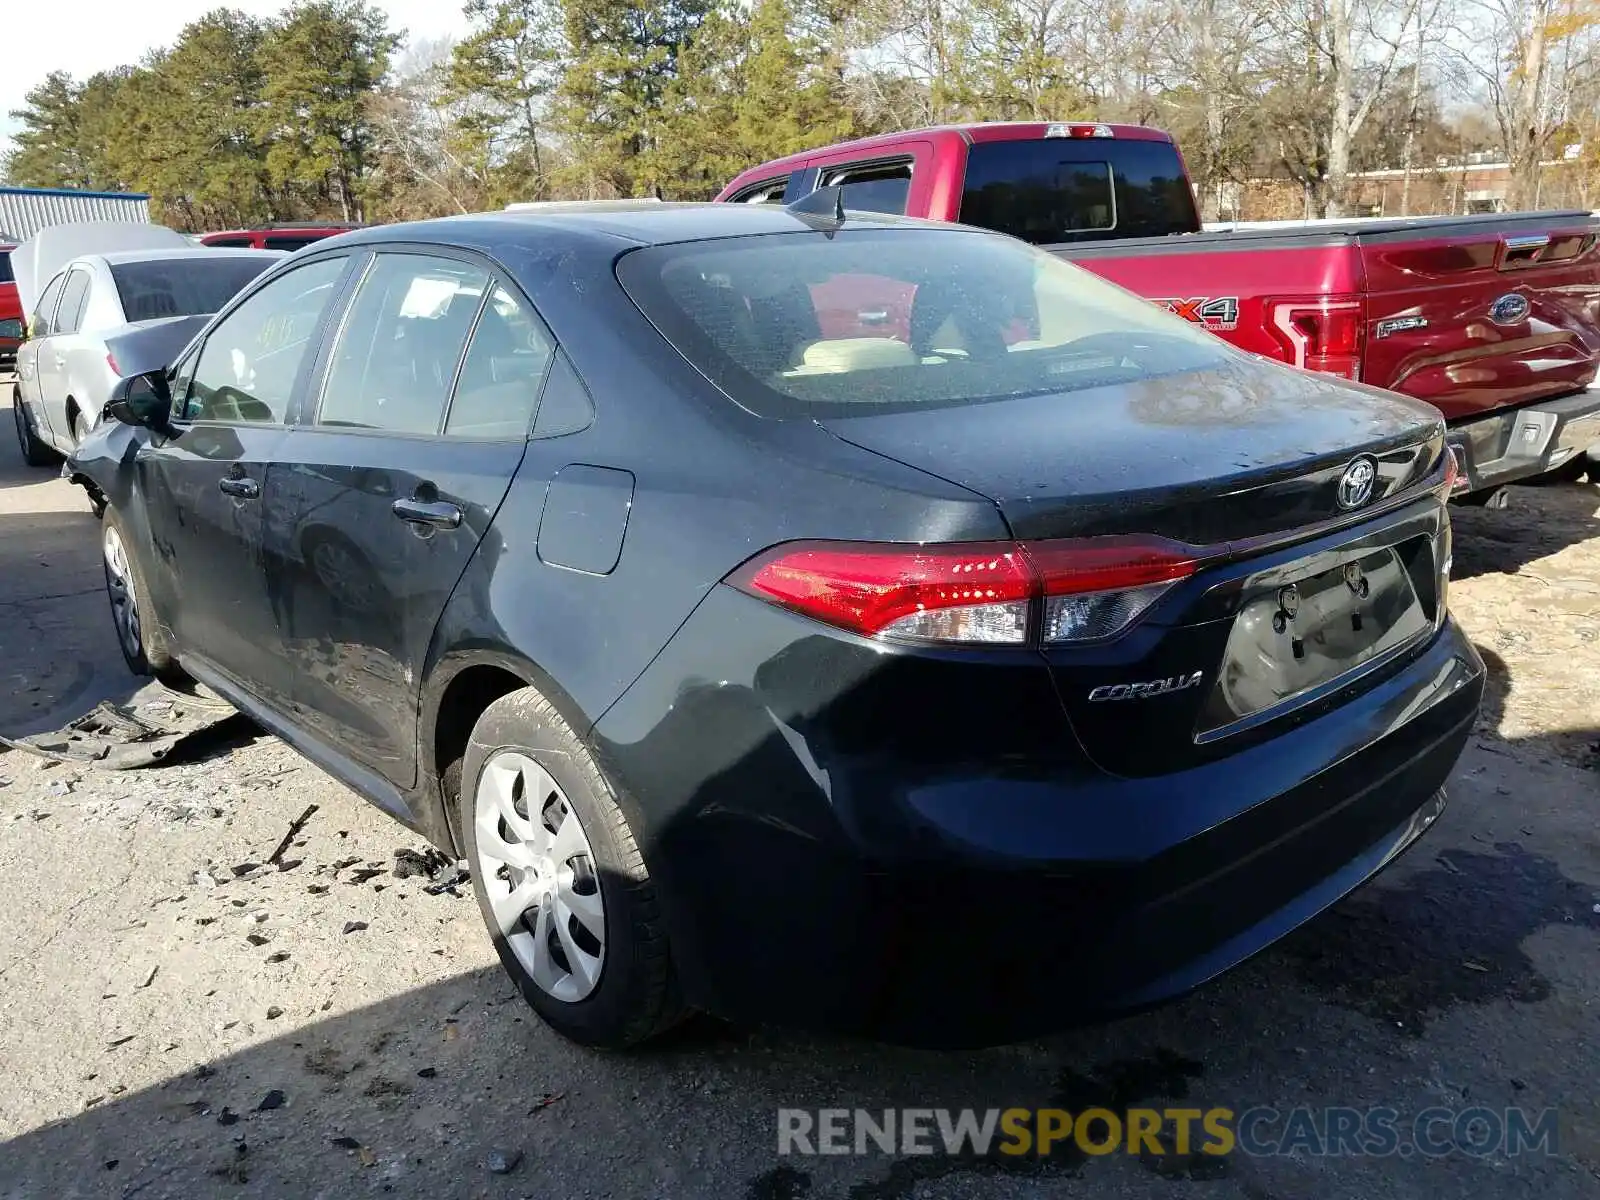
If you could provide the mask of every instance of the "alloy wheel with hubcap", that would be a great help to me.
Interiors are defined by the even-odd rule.
[[[677,986],[661,902],[627,814],[593,753],[561,711],[535,688],[527,685],[496,698],[478,715],[461,759],[442,765],[439,783],[453,809],[453,833],[471,869],[474,896],[502,964],[530,1006],[558,1033],[584,1045],[618,1049],[642,1043],[679,1021],[687,1011]]]
[[[40,439],[34,429],[31,420],[21,399],[20,390],[13,389],[12,408],[19,448],[24,462],[30,466],[46,466],[57,459],[53,449]]]
[[[604,899],[591,846],[573,805],[550,774],[525,752],[503,749],[488,759],[479,777],[474,803],[477,868],[499,933],[536,986],[553,998],[570,1004],[586,999],[598,985],[605,965],[606,929]]]
[[[102,543],[107,589],[117,635],[126,659],[132,664],[144,661],[145,656],[141,618],[126,547],[117,526],[108,523],[104,527]]]

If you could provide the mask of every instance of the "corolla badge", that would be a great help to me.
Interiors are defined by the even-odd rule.
[[[1144,699],[1190,689],[1200,685],[1204,677],[1204,671],[1196,671],[1159,679],[1130,683],[1103,685],[1095,688],[1088,693],[1089,702],[1097,702]]]
[[[1530,310],[1530,304],[1526,296],[1516,293],[1509,293],[1494,300],[1489,307],[1488,313],[1490,320],[1499,325],[1511,325],[1520,323],[1528,317]]]
[[[1363,455],[1352,460],[1345,469],[1338,482],[1336,493],[1336,502],[1341,509],[1352,510],[1361,507],[1371,499],[1378,470],[1376,460],[1369,456]]]

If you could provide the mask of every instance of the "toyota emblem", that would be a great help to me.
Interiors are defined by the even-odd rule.
[[[1371,499],[1377,475],[1377,462],[1372,457],[1363,455],[1354,459],[1347,465],[1338,482],[1335,500],[1341,509],[1350,510],[1360,508]]]

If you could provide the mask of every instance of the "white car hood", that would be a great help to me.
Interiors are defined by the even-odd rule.
[[[30,319],[41,292],[48,283],[67,263],[80,256],[152,249],[180,248],[189,249],[193,246],[184,235],[164,226],[127,222],[80,222],[45,227],[11,251],[10,259],[23,311]]]

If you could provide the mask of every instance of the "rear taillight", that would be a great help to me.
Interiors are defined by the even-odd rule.
[[[1173,584],[1194,573],[1199,558],[1191,548],[1159,538],[1112,537],[1029,543],[1000,542],[911,545],[877,543],[805,542],[780,545],[741,566],[726,581],[747,593],[834,626],[868,637],[929,644],[1020,645],[1035,640],[1050,644],[1104,640],[1125,630]]]
[[[1363,333],[1363,305],[1359,297],[1272,301],[1269,306],[1272,330],[1289,355],[1287,360],[1297,367],[1356,380],[1360,380]]]
[[[113,353],[109,352],[106,355],[106,361],[114,377],[121,378],[121,371]]]

